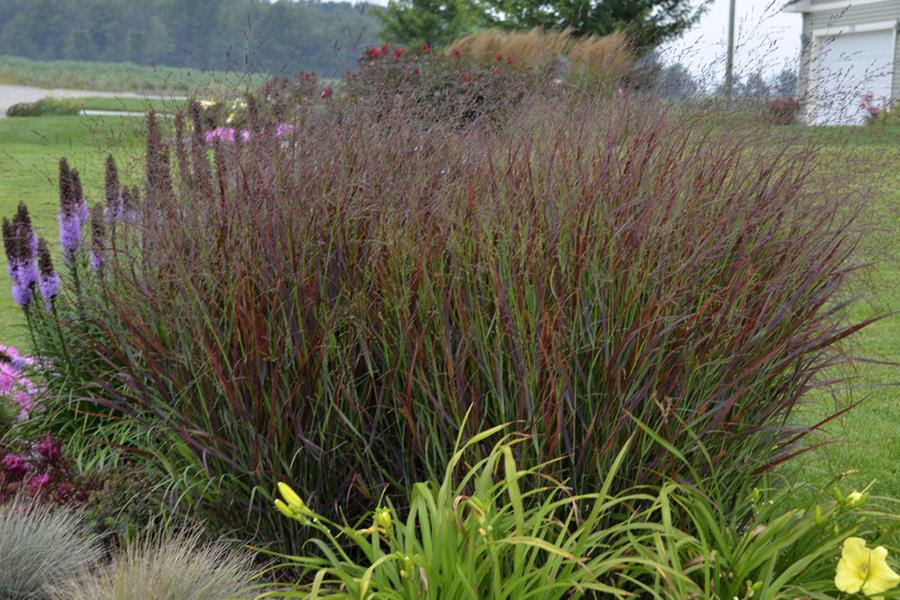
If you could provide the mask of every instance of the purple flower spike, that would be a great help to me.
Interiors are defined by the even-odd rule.
[[[37,283],[39,279],[37,266],[36,257],[32,256],[18,265],[18,278],[20,283],[26,288],[30,288]]]
[[[89,208],[87,202],[82,198],[77,206],[77,215],[80,223],[83,224],[89,219]]]
[[[90,265],[93,271],[99,271],[103,263],[103,259],[98,253],[91,249],[90,256]]]
[[[32,290],[30,287],[22,285],[20,281],[17,280],[13,282],[12,289],[12,295],[15,302],[21,306],[26,308],[33,296]]]
[[[41,295],[44,299],[49,309],[51,306],[51,301],[59,295],[61,282],[59,277],[55,272],[47,276],[41,276],[39,283],[39,288]]]
[[[60,293],[60,278],[55,272],[47,243],[44,239],[40,239],[38,247],[38,262],[40,274],[39,287],[40,292],[48,310],[52,309],[52,300]]]
[[[70,255],[74,254],[82,242],[82,237],[81,222],[77,213],[71,213],[61,212],[58,217],[59,225],[60,244],[66,252]]]

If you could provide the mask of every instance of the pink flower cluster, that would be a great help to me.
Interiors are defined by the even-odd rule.
[[[247,129],[243,129],[239,131],[231,127],[216,127],[205,132],[204,137],[205,141],[208,145],[212,145],[218,141],[230,144],[234,144],[238,136],[244,142],[251,140],[251,132]],[[276,126],[274,130],[275,137],[278,138],[288,135],[294,131],[294,127],[292,124],[282,123]],[[330,91],[330,87],[325,89]]]
[[[18,420],[22,421],[26,420],[35,408],[35,398],[39,391],[32,381],[24,375],[23,369],[33,364],[32,359],[21,356],[14,347],[0,345],[0,401],[11,401],[18,409]]]
[[[874,103],[874,92],[868,92],[863,97],[859,104],[859,108],[867,113],[868,118],[872,119],[878,116],[881,111],[881,107],[880,107]]]
[[[208,145],[212,145],[217,141],[233,144],[236,140],[236,138],[239,134],[241,140],[247,142],[251,136],[250,130],[244,129],[238,133],[236,129],[232,127],[216,127],[216,128],[206,131],[204,135],[204,139]]]

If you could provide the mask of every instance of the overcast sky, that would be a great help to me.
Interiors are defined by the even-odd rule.
[[[799,59],[801,24],[801,15],[797,13],[781,13],[783,0],[746,0],[736,0],[736,72],[744,74],[761,69],[770,74],[777,72],[786,66],[795,66]],[[713,0],[699,23],[679,40],[667,45],[664,53],[668,60],[680,62],[690,67],[692,71],[705,73],[717,79],[723,77],[727,34],[729,0]]]

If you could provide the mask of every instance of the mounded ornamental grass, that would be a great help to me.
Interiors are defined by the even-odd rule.
[[[250,142],[218,146],[211,166],[199,132],[180,141],[175,158],[154,126],[149,137],[145,194],[130,225],[120,221],[100,244],[108,262],[92,276],[84,247],[77,256],[83,294],[56,303],[65,327],[46,326],[40,340],[66,378],[49,382],[79,398],[87,398],[159,435],[156,458],[171,470],[170,491],[216,526],[239,530],[261,542],[292,539],[269,509],[274,481],[286,480],[324,514],[346,513],[351,522],[388,486],[391,493],[444,470],[465,413],[471,410],[470,433],[508,421],[534,436],[517,448],[523,466],[555,459],[554,472],[579,492],[594,490],[626,439],[635,435],[615,482],[617,490],[674,476],[696,480],[725,504],[746,493],[759,473],[800,451],[807,428],[791,427],[791,413],[827,369],[844,361],[838,343],[857,328],[843,323],[844,284],[854,267],[856,197],[816,173],[816,149],[706,126],[703,116],[669,112],[651,102],[546,96],[520,107],[505,124],[476,123],[464,129],[410,116],[400,99],[374,114],[364,102],[302,107],[291,136],[274,137],[260,116]],[[677,449],[687,460],[678,460],[658,439]]]
[[[45,600],[49,597],[47,588],[92,567],[101,557],[100,547],[85,530],[79,516],[63,510],[52,511],[40,505],[14,501],[0,507],[0,600]]]
[[[92,572],[85,571],[53,589],[51,598],[63,600],[248,600],[254,597],[253,586],[252,554],[231,549],[223,545],[203,543],[197,533],[166,536],[152,532],[133,542],[108,564]]]

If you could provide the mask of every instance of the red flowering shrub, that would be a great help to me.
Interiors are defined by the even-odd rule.
[[[496,64],[485,64],[453,56],[449,57],[433,53],[426,44],[417,52],[411,52],[404,48],[396,48],[392,53],[388,44],[380,48],[370,47],[360,60],[359,68],[346,77],[346,89],[350,101],[366,100],[387,109],[392,98],[400,97],[411,102],[422,116],[437,121],[446,119],[457,124],[465,124],[483,116],[497,118],[520,103],[525,96],[549,80],[545,73],[511,68],[515,61],[513,56],[496,55]]]
[[[766,106],[771,119],[775,124],[782,125],[786,125],[795,123],[803,104],[794,98],[790,97],[782,97],[771,102]]]

